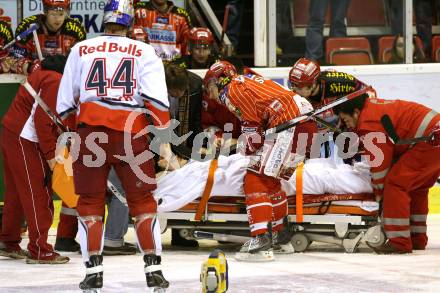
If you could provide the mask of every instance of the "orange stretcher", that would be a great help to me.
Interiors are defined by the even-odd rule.
[[[306,250],[312,241],[336,244],[344,248],[346,252],[354,252],[360,243],[367,241],[371,242],[379,237],[378,223],[379,209],[368,210],[355,203],[375,202],[374,194],[334,194],[310,195],[304,194],[301,208],[297,207],[296,195],[288,197],[290,227],[293,233],[292,242],[296,252],[301,252]],[[237,242],[241,243],[249,238],[249,225],[247,219],[246,208],[243,196],[211,196],[206,205],[199,199],[188,204],[177,211],[160,214],[161,226],[164,230],[166,227],[179,229],[181,236],[190,239],[210,239],[229,242]],[[197,210],[203,210],[200,220],[196,220]],[[302,216],[298,217],[298,210],[302,212]]]
[[[296,252],[301,252],[306,250],[312,241],[336,244],[344,248],[346,252],[355,252],[360,243],[368,243],[372,244],[385,240],[378,220],[380,212],[375,199],[375,195],[371,193],[306,195],[302,193],[302,163],[298,168],[296,174],[296,195],[288,197],[289,228],[292,233],[291,242]],[[211,195],[213,178],[217,160],[213,160],[210,168],[206,185],[201,198],[185,205],[177,211],[161,213],[159,218],[163,231],[168,227],[179,229],[181,236],[188,239],[210,239],[222,241],[244,243],[250,236],[244,196],[219,196]]]

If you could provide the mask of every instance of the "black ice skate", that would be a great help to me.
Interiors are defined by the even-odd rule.
[[[148,255],[144,255],[144,259],[145,265],[144,269],[146,277],[147,285],[151,290],[151,292],[165,292],[165,289],[169,287],[169,283],[164,277],[161,270],[161,257],[153,254]]]
[[[273,232],[272,237],[273,245],[273,249],[275,254],[289,254],[294,253],[294,248],[291,242],[291,239],[293,235],[293,232],[291,231],[287,217],[284,217],[283,222],[283,228],[277,232]]]
[[[271,235],[268,233],[264,233],[266,234],[261,234],[253,237],[245,243],[244,243],[239,252],[235,254],[235,259],[239,261],[252,261],[256,262],[265,261],[270,261],[274,260]]]
[[[103,287],[103,264],[102,266],[103,259],[102,255],[91,255],[89,260],[86,264],[86,275],[83,281],[79,284],[80,289],[82,289],[84,293],[99,293],[101,288]]]

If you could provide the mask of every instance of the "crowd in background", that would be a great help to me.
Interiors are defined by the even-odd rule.
[[[172,1],[159,0],[151,1],[134,1],[136,12],[134,24],[131,31],[131,37],[151,44],[165,62],[175,61],[186,69],[194,69],[207,68],[224,53],[222,42],[207,28],[200,27],[190,18],[191,12],[174,5]],[[18,37],[22,39],[0,53],[0,72],[26,74],[38,67],[41,57],[58,53],[66,54],[73,44],[86,38],[86,31],[81,23],[72,18],[60,15],[58,20],[52,15],[43,14],[26,18],[17,27],[14,34],[10,17],[6,16],[0,10],[0,45],[4,46]],[[277,0],[277,37],[280,44],[289,39],[289,47],[304,47],[303,55],[322,64],[327,64],[325,57],[325,42],[324,31],[326,17],[330,16],[330,24],[329,37],[347,37],[347,13],[350,8],[351,0],[335,1],[327,1],[312,0],[304,2],[309,5],[306,12],[309,16],[303,45],[292,39],[294,23],[292,10],[294,2],[289,0]],[[414,44],[414,62],[431,62],[432,24],[440,5],[438,0],[414,0],[414,14],[417,36],[422,41]],[[388,13],[391,35],[396,37],[392,49],[392,57],[375,63],[403,63],[403,49],[398,37],[403,35],[403,2],[399,0],[385,0]],[[243,39],[240,33],[243,29],[243,19],[245,4],[243,0],[223,0],[228,10],[226,33],[232,44],[232,54],[236,55]],[[39,59],[32,33],[20,36],[35,23],[39,26],[37,30],[41,55]],[[277,45],[277,55],[282,57],[285,46]],[[299,56],[293,56],[288,65],[293,64]]]

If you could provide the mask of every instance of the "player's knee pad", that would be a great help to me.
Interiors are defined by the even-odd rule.
[[[158,223],[155,213],[144,213],[134,217],[134,222],[138,243],[142,253],[145,254],[156,254],[161,249],[160,230]]]
[[[129,208],[130,213],[133,217],[137,217],[138,215],[156,213],[157,209],[157,204],[151,192],[131,192],[126,194],[127,203]]]
[[[272,217],[272,205],[269,197],[267,193],[252,193],[250,194],[246,194],[246,207],[251,233],[253,235],[261,234],[267,231],[267,224],[271,221]]]
[[[101,254],[103,243],[104,229],[103,220],[103,216],[94,215],[89,216],[78,217],[79,234],[80,238],[81,249],[84,261],[88,261],[89,255],[94,254]]]

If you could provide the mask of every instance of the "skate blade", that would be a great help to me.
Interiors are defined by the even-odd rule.
[[[286,243],[288,244],[284,244],[276,245],[274,248],[274,254],[293,254],[295,251],[293,245],[290,243]]]
[[[87,289],[83,290],[83,293],[100,293],[101,291],[101,289],[99,288],[95,288],[97,289]]]
[[[268,251],[261,251],[254,253],[241,252],[237,252],[235,255],[235,259],[238,261],[253,262],[264,262],[273,261],[275,258],[272,250]]]
[[[166,288],[156,287],[151,287],[150,289],[149,287],[149,292],[152,293],[164,293],[166,292]]]

